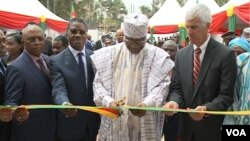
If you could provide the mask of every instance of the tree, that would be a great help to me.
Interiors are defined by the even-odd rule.
[[[147,15],[148,18],[151,18],[160,8],[160,7],[164,4],[165,0],[153,0],[151,6],[151,7],[146,6],[142,6],[141,5],[140,10],[143,14]]]
[[[221,6],[222,6],[228,2],[230,0],[215,0],[218,5]]]
[[[39,0],[41,3],[51,11],[52,11],[57,15],[61,17],[66,20],[69,20],[70,16],[70,7],[73,2],[78,17],[82,18],[87,22],[88,26],[89,29],[100,27],[103,29],[105,25],[105,28],[106,32],[114,31],[118,28],[119,28],[125,14],[127,14],[127,10],[122,0],[97,0],[99,1],[91,0],[77,0],[79,1],[76,5],[75,0]]]
[[[91,0],[82,0],[77,3],[77,5],[74,1],[75,4],[75,7],[78,17],[83,19],[85,20],[87,24],[89,29],[92,29],[97,27],[96,16],[95,5],[95,1]]]
[[[99,27],[104,30],[104,32],[108,33],[109,32],[113,32],[117,30],[120,26],[123,20],[124,15],[128,14],[127,13],[127,10],[122,0],[98,0],[97,4],[96,2],[96,7],[97,15],[96,13],[97,20],[99,24]]]
[[[188,0],[177,0],[177,1],[181,7],[185,5],[185,2]]]
[[[60,17],[66,20],[69,20],[70,14],[70,10],[71,0],[44,0],[39,0],[42,4],[55,14]],[[48,1],[49,1],[49,3],[47,2]],[[48,3],[49,5],[47,5]]]
[[[153,14],[151,8],[147,6],[141,6],[140,8],[141,12],[147,16],[149,19]]]
[[[165,2],[167,0],[153,0],[151,6],[152,7],[145,6],[141,6],[140,8],[141,12],[149,17],[149,18],[155,14],[161,7]],[[215,0],[216,3],[220,6],[222,6],[228,2],[230,0]],[[188,0],[177,0],[177,1],[180,5],[182,8]]]
[[[152,3],[152,12],[153,14],[157,12],[163,4],[164,4],[165,0],[153,0]]]

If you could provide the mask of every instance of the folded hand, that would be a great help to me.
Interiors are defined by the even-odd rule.
[[[192,119],[197,121],[202,120],[205,115],[204,113],[189,113],[189,114]],[[207,111],[207,107],[205,106],[198,106],[194,109],[189,109],[188,107],[188,110],[201,111]]]
[[[169,109],[179,109],[179,105],[175,102],[174,101],[170,101],[166,103],[162,108]],[[167,115],[168,116],[173,116],[176,112],[169,111],[164,113]]]
[[[146,110],[134,109],[130,109],[130,112],[135,116],[141,117],[145,115],[147,111]],[[146,104],[142,103],[141,103],[136,106],[138,107],[147,107]]]
[[[0,120],[4,122],[8,122],[12,119],[12,115],[13,111],[11,108],[3,108],[1,109],[0,110]]]
[[[72,117],[76,116],[77,112],[77,109],[69,108],[65,108],[61,110],[66,117],[66,118],[71,117]],[[64,106],[68,106],[66,105],[71,106],[72,106],[72,104],[67,102],[63,103]]]
[[[15,117],[17,121],[22,122],[28,119],[29,115],[29,113],[27,109],[25,108],[17,108],[14,112],[14,117]]]

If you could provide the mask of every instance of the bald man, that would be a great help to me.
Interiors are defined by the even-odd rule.
[[[246,27],[248,28],[244,28],[242,33],[242,37],[248,39],[246,40],[250,41],[250,27]]]
[[[167,52],[170,56],[170,57],[174,62],[175,58],[175,57],[177,49],[177,45],[175,41],[171,40],[168,40],[164,42],[161,48]]]
[[[34,25],[27,25],[22,31],[22,42],[24,46],[24,50],[22,54],[8,66],[6,73],[5,104],[14,106],[36,104],[52,104],[51,86],[48,69],[48,56],[42,54],[44,43],[43,31],[38,25],[32,24]],[[37,110],[24,111],[24,114],[16,117],[17,120],[12,120],[11,135],[11,141],[55,141],[55,126],[56,120],[55,118],[56,114],[54,110],[48,109],[35,109]],[[24,122],[18,122],[20,121],[26,121]]]
[[[116,36],[115,34],[116,40],[116,44],[119,43],[124,42],[124,30],[122,29],[118,29],[116,32]]]

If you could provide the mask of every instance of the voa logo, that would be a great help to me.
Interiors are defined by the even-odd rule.
[[[244,129],[226,129],[227,135],[230,136],[246,136],[246,133]]]

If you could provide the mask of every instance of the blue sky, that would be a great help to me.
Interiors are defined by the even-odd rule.
[[[135,7],[133,9],[135,10],[132,12],[139,12],[140,11],[139,8],[140,7],[144,5],[147,6],[151,6],[151,4],[153,0],[123,0],[124,3],[127,8],[129,14],[130,12],[131,14],[132,9],[131,11],[131,7]]]

